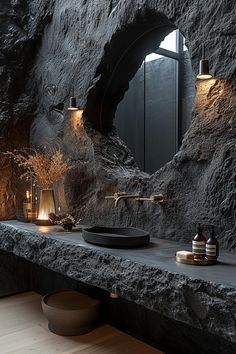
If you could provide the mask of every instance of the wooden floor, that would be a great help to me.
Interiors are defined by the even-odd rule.
[[[0,299],[0,354],[10,353],[19,354],[54,354],[58,353],[69,354],[73,353],[90,354],[160,354],[163,353],[150,346],[108,325],[102,325],[88,334],[75,337],[66,337],[58,336],[50,332],[47,327],[47,321],[42,314],[40,302],[42,297],[37,294],[32,292],[21,294]]]

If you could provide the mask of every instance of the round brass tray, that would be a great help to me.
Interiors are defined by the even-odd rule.
[[[208,260],[207,258],[201,259],[193,259],[195,260],[187,259],[182,259],[178,257],[176,257],[176,262],[184,264],[195,265],[201,266],[212,265],[217,264],[217,260]]]

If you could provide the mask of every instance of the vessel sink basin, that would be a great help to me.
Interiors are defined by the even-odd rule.
[[[129,227],[125,228],[113,227],[103,227],[95,226],[89,228],[83,229],[82,234],[85,241],[93,244],[106,247],[117,248],[134,248],[148,245],[150,238],[149,233],[143,230],[136,228]]]

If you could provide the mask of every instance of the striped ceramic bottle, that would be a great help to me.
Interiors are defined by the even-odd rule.
[[[198,230],[198,231],[192,242],[192,251],[194,255],[194,258],[199,259],[204,259],[206,254],[205,252],[206,243],[206,239],[202,232],[202,229],[199,225]]]

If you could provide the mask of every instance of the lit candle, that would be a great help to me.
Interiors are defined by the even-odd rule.
[[[26,192],[26,199],[29,200],[30,198],[30,191],[28,189]]]

